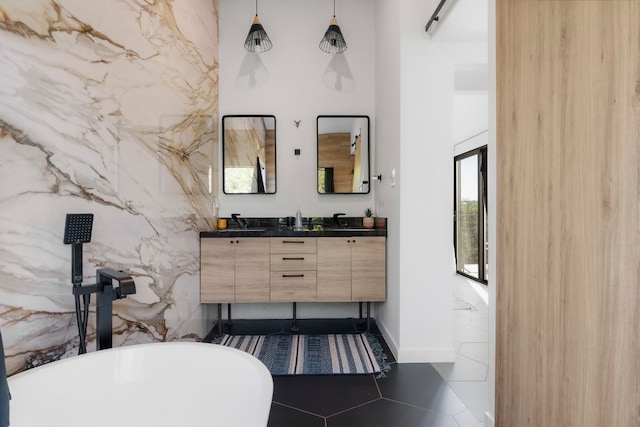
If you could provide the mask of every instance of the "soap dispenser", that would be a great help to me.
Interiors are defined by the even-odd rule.
[[[298,208],[296,215],[294,230],[297,231],[301,231],[303,230],[302,219],[301,213],[299,209]]]

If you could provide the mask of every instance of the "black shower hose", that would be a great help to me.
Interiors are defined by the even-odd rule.
[[[79,336],[79,354],[83,354],[86,353],[86,335],[88,320],[90,300],[90,295],[88,294],[83,295],[82,307],[81,308],[80,295],[76,294],[75,297],[76,319],[77,320]]]

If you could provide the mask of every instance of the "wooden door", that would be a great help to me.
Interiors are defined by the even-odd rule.
[[[640,223],[640,0],[600,1],[497,0],[497,256],[496,427],[638,427],[640,423],[639,363],[640,357]]]

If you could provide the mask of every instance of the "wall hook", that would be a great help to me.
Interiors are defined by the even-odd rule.
[[[294,122],[296,126],[296,128],[298,128],[301,122],[301,120],[294,120]]]

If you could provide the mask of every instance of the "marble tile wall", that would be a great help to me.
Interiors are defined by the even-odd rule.
[[[92,241],[84,246],[84,284],[95,283],[95,268],[108,267],[124,270],[135,278],[137,294],[114,303],[114,346],[162,340],[197,340],[207,332],[206,309],[199,304],[199,230],[211,229],[213,201],[217,192],[218,96],[218,0],[35,0],[31,1],[0,0],[0,319],[9,373],[77,353],[78,337],[70,278],[71,246],[63,244],[65,213],[88,212],[95,214]],[[91,317],[88,348],[95,348]]]

